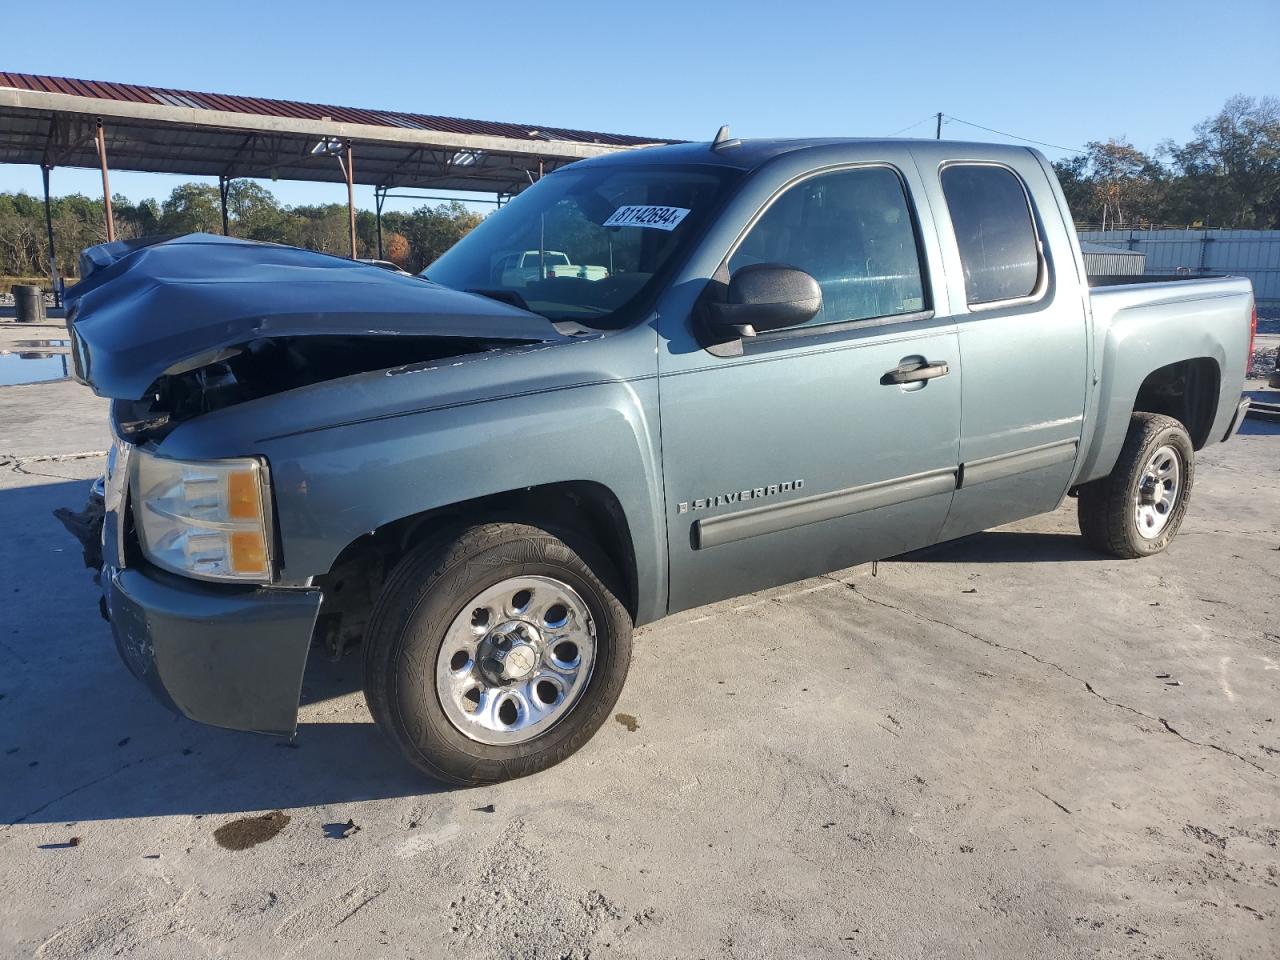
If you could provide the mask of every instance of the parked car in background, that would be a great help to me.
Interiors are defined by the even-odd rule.
[[[594,281],[606,279],[609,275],[608,269],[601,265],[579,264],[559,264],[548,268],[548,277],[554,279],[578,279]]]
[[[547,273],[558,266],[568,266],[570,262],[568,256],[561,251],[545,250],[535,250],[509,253],[497,256],[494,274],[494,282],[510,287],[524,285],[531,281],[546,279]]]
[[[681,144],[593,158],[551,173],[510,202],[416,278],[305,251],[209,236],[92,250],[67,304],[77,377],[112,402],[113,449],[96,536],[88,536],[116,642],[127,665],[178,711],[205,723],[292,736],[304,666],[314,642],[334,656],[359,645],[370,712],[411,764],[443,781],[475,785],[541,771],[581,748],[610,713],[630,667],[633,627],[702,604],[893,555],[1051,510],[1075,496],[1086,542],[1109,557],[1142,558],[1165,550],[1187,514],[1198,450],[1230,438],[1241,421],[1253,302],[1249,281],[1229,277],[1089,287],[1071,218],[1049,162],[1030,148],[951,142],[807,140]],[[574,264],[609,264],[603,276],[572,275]],[[746,637],[732,655],[752,656],[754,640]]]
[[[567,279],[601,280],[609,277],[609,269],[603,265],[573,264],[565,252],[546,250],[532,250],[495,256],[494,281],[505,287],[520,287],[534,281],[558,278]]]

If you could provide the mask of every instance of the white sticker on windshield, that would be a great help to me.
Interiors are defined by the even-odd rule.
[[[670,231],[680,224],[690,209],[666,206],[642,205],[632,205],[619,208],[604,222],[603,227],[630,226],[653,228]]]

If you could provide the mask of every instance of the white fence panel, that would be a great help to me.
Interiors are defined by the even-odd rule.
[[[1247,277],[1252,280],[1259,305],[1280,310],[1280,231],[1191,229],[1121,230],[1081,230],[1079,239],[1143,252],[1146,256],[1145,271],[1146,275],[1167,275],[1176,273],[1203,274],[1228,274]]]

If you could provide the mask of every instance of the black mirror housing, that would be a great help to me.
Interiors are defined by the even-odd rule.
[[[711,322],[720,332],[739,337],[800,325],[813,319],[822,308],[822,293],[818,282],[805,271],[784,264],[766,263],[742,267],[733,274],[729,282],[726,301],[709,304]]]

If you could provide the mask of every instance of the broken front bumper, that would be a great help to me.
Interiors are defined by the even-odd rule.
[[[167,705],[193,720],[225,728],[283,735],[295,733],[303,673],[322,594],[319,589],[213,587],[153,569],[137,567],[120,570],[106,566],[101,579],[116,646],[129,669]]]
[[[130,670],[166,705],[193,720],[225,728],[283,735],[295,733],[302,677],[323,592],[314,588],[281,588],[210,584],[166,573],[137,558],[131,562],[124,547],[127,486],[114,448],[105,484],[96,482],[84,511],[58,510],[56,515],[84,547],[85,564],[94,570],[103,591],[102,610],[110,623],[118,651]]]

